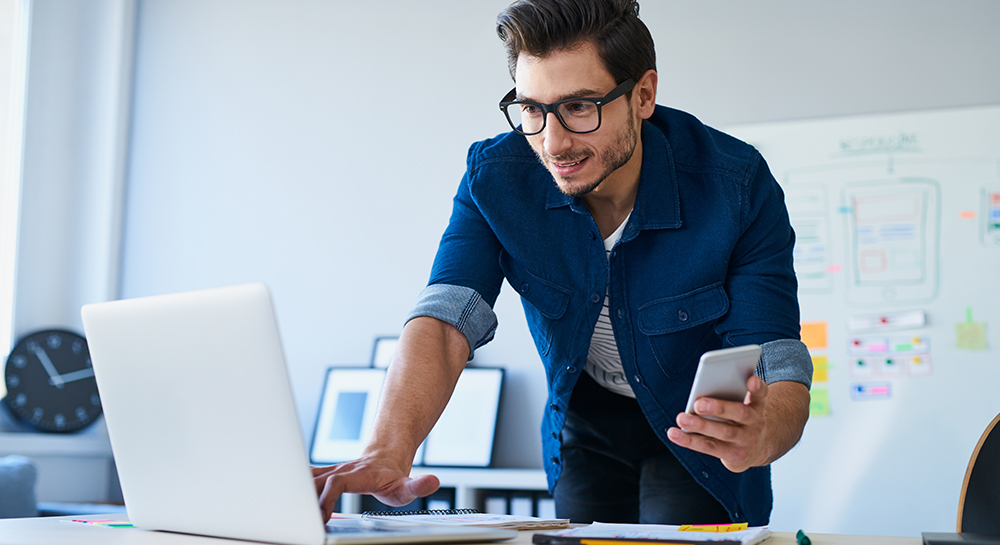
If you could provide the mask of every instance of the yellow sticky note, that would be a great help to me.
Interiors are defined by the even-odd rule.
[[[816,322],[802,322],[801,327],[800,334],[802,342],[810,349],[825,349],[827,346],[827,322],[821,321]]]
[[[830,413],[829,396],[827,388],[813,388],[810,392],[810,407],[809,405],[810,416],[828,416]]]
[[[987,331],[986,324],[982,322],[975,322],[971,323],[962,323],[956,324],[956,344],[958,348],[970,350],[984,350],[989,348],[987,340]]]
[[[681,525],[678,531],[709,532],[717,533],[722,532],[730,532],[746,530],[748,527],[748,523],[736,523],[732,524],[719,524],[697,525]]]
[[[829,365],[827,356],[812,355],[811,357],[814,371],[813,376],[813,382],[828,382],[828,373]]]

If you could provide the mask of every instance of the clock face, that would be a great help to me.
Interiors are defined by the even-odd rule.
[[[6,402],[14,414],[42,431],[69,432],[81,429],[92,423],[101,414],[101,406],[87,343],[84,338],[72,332],[60,330],[47,330],[30,334],[17,343],[7,360],[4,377],[7,389]]]

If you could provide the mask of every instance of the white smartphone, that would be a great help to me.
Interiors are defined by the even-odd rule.
[[[687,403],[685,412],[694,414],[694,405],[697,398],[708,397],[730,401],[743,401],[747,392],[746,382],[753,375],[760,358],[761,346],[754,344],[731,348],[708,351],[701,356]],[[705,418],[718,419],[706,416]]]

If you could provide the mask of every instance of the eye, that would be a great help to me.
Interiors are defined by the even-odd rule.
[[[567,114],[574,116],[583,116],[590,115],[597,111],[594,103],[587,101],[575,101],[564,103],[562,106],[563,111]]]
[[[541,111],[542,110],[533,104],[521,104],[521,111],[522,115],[527,116],[535,116],[540,115]]]

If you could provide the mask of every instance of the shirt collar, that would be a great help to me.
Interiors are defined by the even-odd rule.
[[[638,192],[631,216],[630,224],[622,236],[622,242],[634,237],[640,229],[672,229],[681,227],[680,207],[676,174],[671,147],[662,131],[647,120],[642,121],[641,135],[643,146],[643,157]],[[567,196],[552,182],[547,190],[546,208],[550,209],[568,206],[577,213],[589,213],[581,198]]]

